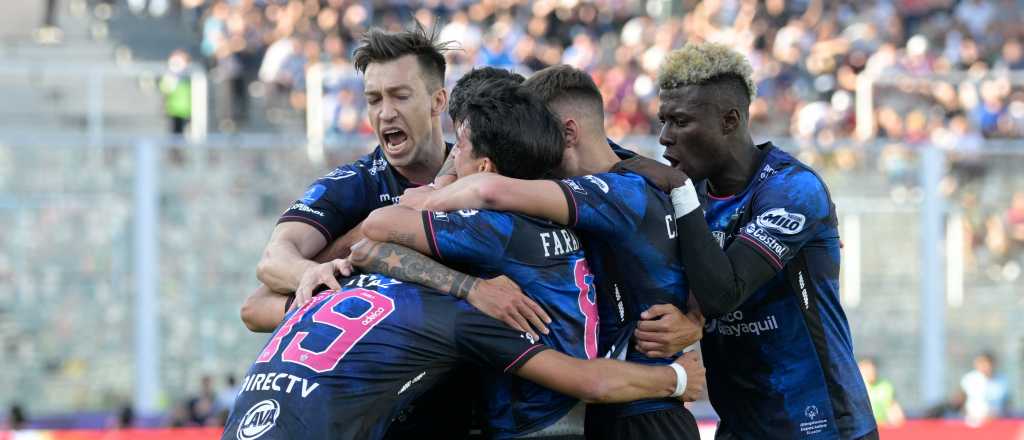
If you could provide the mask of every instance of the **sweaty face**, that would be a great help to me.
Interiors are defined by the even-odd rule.
[[[674,89],[661,91],[658,117],[662,124],[659,141],[666,149],[663,156],[674,167],[684,172],[696,181],[707,178],[720,168],[727,158],[724,144],[725,136],[722,129],[722,116],[718,108],[702,96],[698,86],[687,86]]]
[[[391,165],[399,167],[410,165],[424,158],[431,145],[432,112],[433,94],[428,90],[418,62],[414,55],[407,55],[391,61],[380,63],[370,63],[365,69],[365,94],[370,122]]]

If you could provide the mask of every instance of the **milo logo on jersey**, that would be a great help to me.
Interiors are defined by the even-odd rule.
[[[806,220],[804,215],[796,213],[790,213],[784,208],[776,208],[765,212],[758,216],[756,221],[757,225],[763,228],[776,231],[783,234],[796,234],[802,230]]]

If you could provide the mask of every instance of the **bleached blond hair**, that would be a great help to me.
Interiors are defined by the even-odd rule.
[[[745,56],[725,45],[714,43],[688,43],[684,47],[671,51],[666,57],[659,70],[658,79],[659,87],[663,90],[673,89],[684,86],[705,84],[710,80],[716,80],[725,77],[733,76],[742,81],[746,88],[748,97],[752,101],[756,95],[756,87],[752,78],[753,69]]]

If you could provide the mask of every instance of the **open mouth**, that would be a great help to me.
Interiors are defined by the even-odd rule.
[[[385,148],[390,152],[398,152],[402,150],[408,140],[408,136],[403,130],[395,128],[389,129],[382,132],[383,138],[385,142]]]

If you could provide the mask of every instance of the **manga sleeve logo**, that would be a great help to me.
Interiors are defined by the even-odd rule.
[[[784,234],[790,235],[798,233],[803,230],[806,220],[805,216],[801,214],[788,212],[785,208],[774,208],[763,213],[757,217],[756,222],[758,226]]]

